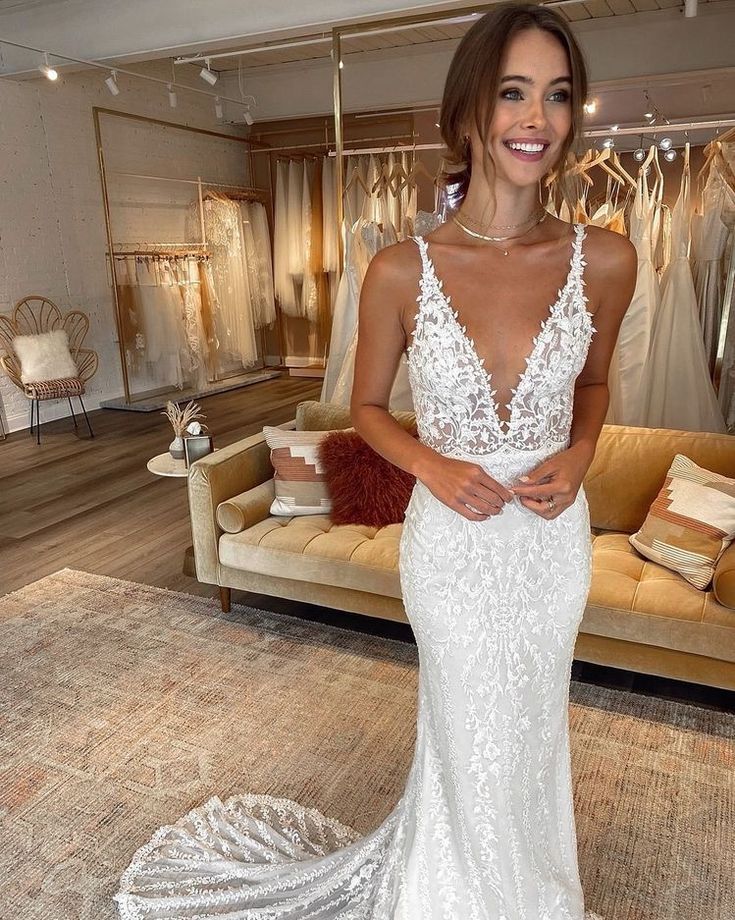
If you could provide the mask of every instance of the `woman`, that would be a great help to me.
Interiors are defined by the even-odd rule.
[[[563,160],[581,122],[586,80],[583,60],[565,21],[549,9],[528,4],[497,8],[477,22],[462,39],[451,65],[442,106],[441,132],[456,161],[465,163],[464,198],[457,217],[426,237],[403,241],[380,252],[371,263],[360,295],[358,347],[351,409],[355,426],[379,453],[417,477],[402,531],[400,565],[405,605],[420,651],[417,747],[403,796],[382,825],[364,837],[317,812],[285,799],[246,794],[221,803],[216,797],[157,835],[136,854],[116,897],[123,918],[223,918],[243,920],[587,920],[578,871],[570,769],[567,705],[574,642],[589,588],[591,554],[589,516],[581,481],[592,459],[608,403],[607,372],[620,323],[634,292],[636,249],[621,235],[597,227],[569,226],[542,211],[538,203],[541,178]],[[420,441],[403,430],[386,409],[396,368],[406,346]],[[514,148],[538,140],[539,155]]]
[[[548,8],[512,4],[489,13],[464,36],[450,67],[441,112],[441,135],[458,164],[465,194],[456,217],[429,234],[380,251],[369,267],[361,297],[358,353],[351,409],[355,427],[380,454],[417,477],[401,536],[400,559],[404,603],[420,652],[419,751],[409,783],[410,843],[404,851],[403,917],[455,917],[513,920],[583,920],[585,913],[577,860],[568,735],[568,693],[573,651],[590,584],[591,540],[588,507],[582,481],[592,460],[608,403],[607,374],[620,323],[635,291],[637,259],[634,246],[621,235],[597,227],[567,224],[547,214],[540,203],[542,178],[562,164],[580,126],[587,85],[583,59],[565,21]],[[392,378],[403,349],[407,347],[419,442],[401,427],[387,411]]]

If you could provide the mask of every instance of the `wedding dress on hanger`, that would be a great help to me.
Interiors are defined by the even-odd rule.
[[[724,432],[725,425],[710,376],[698,316],[696,296],[689,261],[690,176],[689,171],[689,145],[686,145],[680,191],[672,215],[670,246],[671,257],[661,283],[661,300],[654,320],[649,351],[641,382],[641,389],[647,399],[643,421],[645,426],[696,431]]]
[[[210,261],[220,310],[218,319],[220,349],[231,356],[247,368],[258,362],[258,349],[254,323],[249,281],[245,259],[245,249],[239,203],[213,193],[209,193],[203,204],[203,213],[206,237],[211,254]]]
[[[302,180],[301,215],[302,241],[301,251],[303,262],[301,272],[302,283],[301,290],[301,312],[310,322],[315,322],[318,316],[318,304],[316,280],[312,267],[312,204],[311,200],[313,175],[312,164],[305,159],[303,166]]]
[[[591,581],[592,559],[589,510],[583,486],[571,506],[549,521],[515,500],[485,521],[470,521],[436,498],[421,480],[416,480],[401,533],[400,574],[404,602],[420,654],[416,748],[403,794],[383,824],[364,836],[317,811],[285,798],[245,793],[222,800],[216,796],[158,832],[136,852],[115,896],[123,920],[181,920],[186,917],[228,920],[602,920],[586,908],[579,874],[569,738],[569,690],[574,648]],[[420,441],[441,454],[475,463],[506,486],[569,445],[575,381],[585,363],[594,327],[583,290],[583,225],[576,225],[567,279],[541,327],[511,400],[509,419],[500,417],[491,378],[436,275],[425,238],[416,237],[422,263],[415,331],[408,354]]]
[[[290,270],[290,243],[289,200],[288,186],[290,174],[290,166],[288,162],[278,159],[276,165],[276,185],[274,231],[274,281],[275,295],[281,310],[287,315],[298,315],[298,310],[295,282]]]
[[[357,310],[362,281],[367,270],[367,264],[361,242],[358,238],[359,229],[366,222],[367,198],[363,196],[358,212],[352,210],[358,200],[351,184],[346,190],[344,198],[345,248],[344,258],[345,268],[340,279],[335,296],[327,362],[320,397],[321,402],[331,402],[336,384],[353,335],[354,327],[357,321]]]
[[[147,371],[153,383],[171,385],[181,389],[188,378],[189,364],[189,352],[183,316],[183,303],[177,287],[173,285],[171,273],[160,258],[137,257],[135,261],[135,272],[139,301],[138,323],[144,344],[144,359]]]
[[[714,371],[719,338],[725,289],[725,277],[723,269],[723,259],[735,216],[735,192],[722,177],[714,163],[710,170],[702,197],[702,211],[692,215],[692,271],[697,299],[699,318],[711,375]]]
[[[329,401],[339,405],[349,406],[351,398],[358,337],[358,314],[360,291],[369,263],[379,250],[398,241],[396,230],[386,217],[381,221],[359,219],[354,227],[351,251],[354,267],[352,275],[354,283],[347,288],[350,299],[345,306],[343,319],[344,331],[349,331],[349,341],[343,355]],[[402,355],[390,394],[389,407],[393,410],[413,410],[406,360]],[[379,213],[372,201],[370,208],[372,214]],[[381,199],[384,207],[386,199]]]
[[[652,260],[659,224],[660,205],[663,188],[658,178],[649,192],[647,170],[642,168],[638,175],[634,200],[629,217],[630,225],[629,238],[636,248],[638,257],[637,282],[631,303],[623,318],[610,366],[608,381],[610,400],[605,421],[610,424],[645,426],[647,396],[642,390],[645,366],[647,361],[653,324],[660,300],[659,280]]]
[[[256,329],[271,325],[276,319],[274,296],[274,283],[269,231],[265,208],[259,201],[241,201],[240,206],[244,246],[244,254],[248,276],[254,325]]]
[[[303,203],[304,162],[299,160],[289,160],[287,197],[287,227],[289,270],[297,287],[298,315],[303,315],[303,305],[300,298],[300,287],[303,277],[304,254],[303,250],[304,234],[302,209]]]

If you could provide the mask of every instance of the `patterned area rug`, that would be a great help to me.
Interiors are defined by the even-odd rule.
[[[66,569],[0,599],[0,756],[0,919],[11,920],[115,920],[114,891],[135,850],[161,825],[171,823],[208,798],[248,791],[295,798],[366,834],[382,822],[400,796],[414,751],[418,660],[415,646],[237,605],[225,616],[214,601]],[[735,914],[732,874],[735,832],[735,716],[572,681],[570,706],[576,818],[580,865],[587,906],[609,920],[732,920]]]

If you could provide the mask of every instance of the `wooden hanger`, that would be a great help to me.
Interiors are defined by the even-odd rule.
[[[370,197],[371,195],[370,189],[360,174],[359,165],[355,165],[352,170],[351,176],[345,186],[344,191],[346,194],[352,188],[355,183],[359,185],[364,192],[365,196]]]

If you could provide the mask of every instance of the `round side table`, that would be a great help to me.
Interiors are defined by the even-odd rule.
[[[183,459],[174,459],[168,451],[155,456],[148,461],[147,468],[150,472],[160,476],[169,477],[188,477],[188,470]]]

